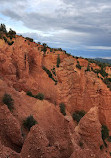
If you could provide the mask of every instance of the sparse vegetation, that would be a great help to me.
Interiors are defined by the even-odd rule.
[[[85,71],[90,71],[90,67],[89,62],[87,68]]]
[[[2,100],[4,104],[6,104],[9,110],[12,111],[14,107],[13,108],[14,102],[14,101],[11,96],[10,94],[5,93]]]
[[[48,73],[49,78],[52,78],[52,74],[44,65],[42,68],[45,72],[46,70],[47,75]]]
[[[33,95],[31,91],[27,91],[26,95],[27,94],[29,96],[33,97]]]
[[[2,40],[3,38],[5,42],[9,44],[7,45],[11,45],[15,42],[14,41],[10,41],[7,39],[9,36],[10,39],[15,38],[16,32],[11,29],[10,28],[9,32],[7,32],[6,27],[4,24],[1,24],[0,27],[0,37]]]
[[[81,141],[79,141],[79,145],[82,149],[83,145],[83,142]]]
[[[104,78],[103,81],[107,86],[107,89],[108,87],[111,91],[111,78]]]
[[[23,122],[24,127],[30,131],[30,128],[36,124],[37,124],[37,122],[32,115],[31,115],[27,117]]]
[[[95,59],[86,58],[84,59],[88,60],[88,62],[97,64],[99,66],[105,68],[107,66],[111,66],[111,64],[102,62],[102,61],[95,60]]]
[[[10,39],[15,38],[16,32],[13,30],[11,28],[7,34],[7,37],[10,37]]]
[[[74,121],[76,121],[78,124],[81,119],[86,113],[86,112],[82,110],[83,111],[75,111],[72,116]]]
[[[43,51],[45,54],[47,50],[47,46],[48,47],[46,43],[43,43],[43,48],[40,50]]]
[[[8,40],[4,35],[3,38],[6,43],[8,43],[8,45],[11,45],[15,42],[13,41],[8,41]]]
[[[100,73],[103,77],[107,77],[108,76],[108,72],[107,74],[102,66],[100,72]]]
[[[54,49],[50,48],[50,52],[53,52],[53,50]]]
[[[60,112],[65,116],[66,115],[65,108],[65,104],[64,103],[60,103],[59,105],[60,109]]]
[[[102,125],[101,129],[101,133],[103,141],[105,141],[105,139],[109,137],[109,130],[107,126],[106,125]]]
[[[38,94],[34,96],[36,98],[40,100],[43,100],[44,98],[44,94],[40,93],[38,93]]]
[[[44,66],[41,68],[48,74],[49,78],[50,78],[55,82],[55,86],[57,84],[57,80],[54,79],[52,74],[50,70],[49,70]]]
[[[39,45],[41,45],[41,42],[38,42]]]
[[[44,94],[42,93],[38,93],[37,95],[33,95],[32,92],[28,91],[27,92],[26,94],[31,97],[33,97],[37,99],[42,100],[44,99]]]
[[[81,69],[81,67],[79,61],[77,61],[76,68]]]
[[[104,149],[104,145],[102,145],[104,144],[100,145],[100,150],[103,150]]]
[[[107,139],[108,142],[111,142],[111,137],[110,135]]]
[[[51,68],[52,73],[56,76],[56,73],[55,68],[54,66],[52,70]]]
[[[0,32],[7,33],[6,26],[3,24],[1,24],[0,27]]]
[[[28,37],[26,37],[26,41],[27,40],[31,42],[33,42],[33,39]]]
[[[59,67],[60,63],[60,55],[58,55],[57,60],[57,65],[55,66]]]

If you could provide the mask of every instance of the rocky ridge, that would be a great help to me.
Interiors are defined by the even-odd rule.
[[[45,53],[41,50],[43,46],[25,39],[25,38],[16,35],[16,38],[13,39],[14,43],[10,46],[2,39],[0,39],[0,126],[0,153],[1,158],[7,157],[16,158],[14,157],[23,158],[29,157],[32,158],[39,157],[47,158],[51,157],[60,158],[71,158],[75,157],[79,158],[82,157],[89,158],[91,157],[104,158],[109,156],[110,149],[110,145],[101,150],[99,146],[104,145],[101,135],[101,125],[106,124],[110,130],[111,126],[110,111],[111,95],[110,91],[100,77],[98,78],[96,73],[92,71],[86,71],[89,63],[88,60],[80,58],[75,58],[60,50],[52,51],[51,52],[49,47]],[[30,115],[34,116],[38,123],[37,125],[33,126],[29,133],[23,126],[23,120]],[[14,100],[14,110],[11,112],[6,105],[3,104],[2,99],[5,93],[10,94]],[[87,113],[80,121],[78,125],[72,120],[72,114],[77,110],[85,110]],[[31,91],[35,95],[40,92],[44,94],[45,98],[43,101],[37,99],[26,95],[26,91]],[[66,116],[63,116],[60,112],[59,105],[62,101],[66,108]],[[90,63],[90,69],[100,69],[100,67],[94,63]],[[52,76],[51,77],[44,71],[43,67],[47,68],[51,72]],[[57,59],[59,55],[60,60],[60,64],[57,68]],[[106,67],[106,71],[110,74],[110,69]],[[81,69],[76,66],[79,62]]]

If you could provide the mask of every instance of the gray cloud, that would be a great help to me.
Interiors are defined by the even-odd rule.
[[[15,20],[16,21],[18,20],[22,22],[24,26],[31,29],[37,31],[41,31],[43,35],[44,34],[46,33],[48,35],[38,36],[35,32],[36,36],[33,34],[29,34],[31,37],[38,38],[44,41],[51,43],[59,43],[64,47],[72,47],[81,46],[79,47],[86,46],[102,46],[111,47],[111,42],[110,44],[111,38],[111,19],[110,21],[111,13],[111,2],[108,0],[83,0],[59,0],[60,3],[59,3],[54,6],[50,6],[51,9],[45,8],[44,10],[42,6],[42,2],[43,1],[39,2],[39,9],[37,5],[36,7],[36,2],[35,0],[29,1],[30,0],[24,1],[26,0],[13,1],[1,0],[1,3],[3,7],[1,11],[2,14]],[[12,7],[8,7],[9,2],[13,6],[13,10],[12,11]],[[31,3],[35,3],[35,7],[34,4],[31,9]],[[7,6],[3,4],[7,2]],[[50,0],[48,1],[51,2]]]

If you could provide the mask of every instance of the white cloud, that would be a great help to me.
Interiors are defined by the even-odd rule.
[[[111,50],[111,47],[103,46],[88,46],[85,48],[89,49],[102,50]]]
[[[28,31],[30,36],[35,39],[39,37],[43,41],[55,44],[55,46],[59,46],[63,47],[72,48],[78,48],[102,50],[111,50],[111,19],[110,21],[111,13],[111,1],[107,0],[83,0],[55,0],[57,1],[51,0],[17,0],[19,1],[11,0],[12,1],[6,0],[1,0],[0,11],[0,19],[2,23],[6,22],[6,24],[14,29],[18,32],[27,34]]]

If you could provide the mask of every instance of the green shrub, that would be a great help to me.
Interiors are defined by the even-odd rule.
[[[111,78],[104,78],[103,81],[107,86],[107,89],[108,87],[111,91]]]
[[[52,70],[51,68],[53,74],[56,76],[56,73],[55,68],[54,66]]]
[[[15,41],[10,41],[12,42],[8,41],[8,40],[4,35],[3,38],[6,43],[8,43],[8,45],[12,45],[14,42]]]
[[[83,145],[83,142],[81,141],[79,141],[79,145],[82,149]]]
[[[57,84],[57,80],[54,79],[52,74],[51,71],[50,71],[44,66],[41,68],[48,74],[49,78],[50,78],[55,82],[55,86]]]
[[[88,63],[87,69],[84,71],[90,71],[90,67]]]
[[[33,42],[33,39],[28,37],[26,37],[27,40],[31,42]]]
[[[12,111],[14,107],[13,108],[14,102],[14,101],[11,96],[10,94],[5,93],[2,100],[4,104],[6,104],[9,110]]]
[[[6,37],[4,35],[3,38],[6,43],[8,43],[8,41]]]
[[[50,52],[53,52],[53,50],[54,49],[50,48]]]
[[[81,69],[82,66],[80,66],[79,61],[77,61],[76,68]]]
[[[3,24],[1,24],[0,27],[0,31],[5,32],[3,33],[7,33],[6,26]]]
[[[109,137],[109,130],[106,125],[102,125],[101,129],[101,133],[103,141],[107,138]]]
[[[40,50],[43,51],[45,54],[47,50],[47,48],[45,46]]]
[[[38,42],[39,45],[41,45],[41,42]]]
[[[60,112],[65,116],[66,115],[65,108],[65,104],[64,103],[60,103],[59,105],[60,109]]]
[[[37,124],[37,122],[33,117],[32,115],[31,115],[27,117],[23,122],[24,127],[28,129],[30,132],[30,128],[36,124]]]
[[[10,37],[10,39],[15,38],[16,32],[13,30],[11,28],[7,34],[7,37]]]
[[[107,149],[108,146],[106,142],[105,141],[104,139],[103,141],[104,145]]]
[[[44,94],[40,93],[38,93],[38,94],[34,96],[36,98],[40,100],[43,100],[44,98]]]
[[[42,68],[45,72],[46,70],[47,75],[48,73],[49,78],[52,78],[52,74],[44,65]]]
[[[110,135],[107,139],[108,142],[111,142],[111,137]]]
[[[73,117],[73,121],[74,119],[78,124],[81,119],[86,113],[86,112],[82,110],[83,111],[75,111],[72,116]]]
[[[10,41],[7,41],[8,45],[12,45],[14,42],[15,41],[8,42]]]
[[[104,146],[102,145],[104,144],[100,145],[100,150],[103,150]]]
[[[40,50],[43,51],[45,54],[47,50],[47,46],[48,47],[46,43],[43,43],[43,48]]]
[[[44,99],[44,94],[40,93],[36,94],[38,95],[33,95],[32,92],[28,91],[27,92],[26,94],[31,97],[33,97],[37,99],[42,100]]]
[[[92,67],[92,70],[93,72],[98,74],[100,71],[99,69],[93,69]]]
[[[26,95],[27,94],[29,96],[33,97],[33,95],[31,91],[27,91]]]
[[[103,68],[102,66],[100,72],[100,73],[103,77],[107,77],[108,76],[108,72],[107,74]]]
[[[60,63],[60,55],[58,55],[57,60],[57,65],[55,66],[59,67]]]

